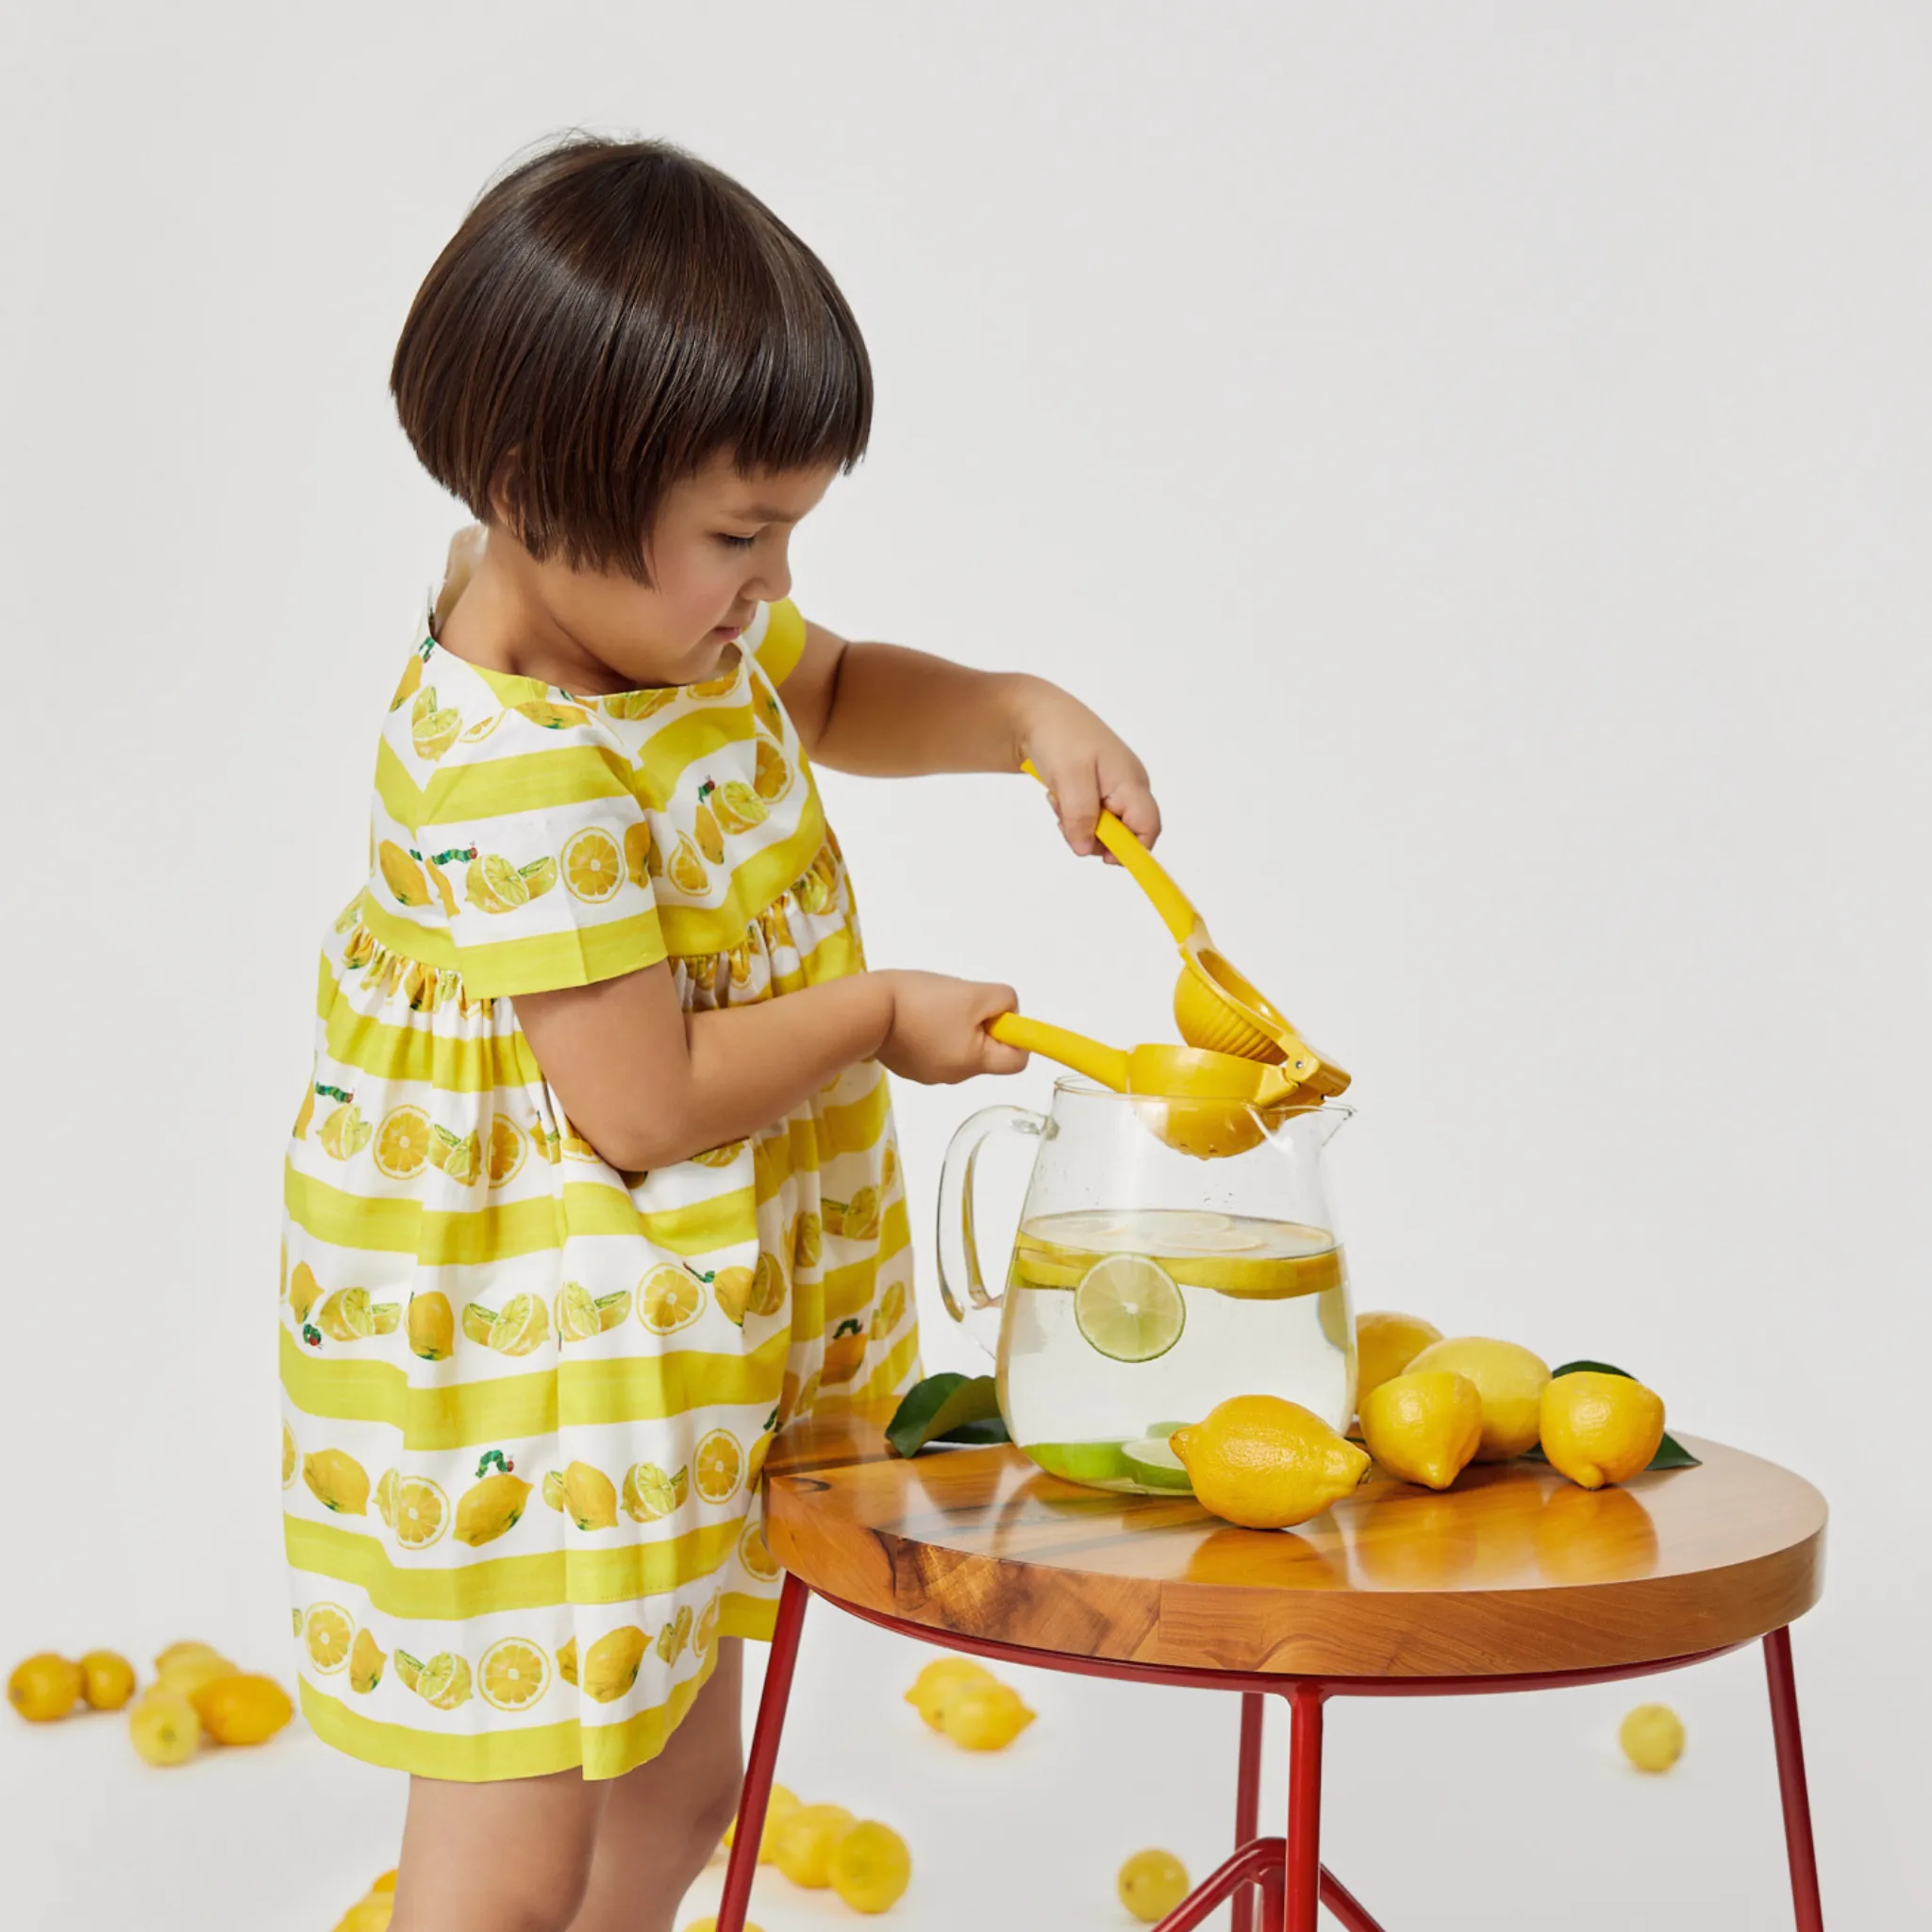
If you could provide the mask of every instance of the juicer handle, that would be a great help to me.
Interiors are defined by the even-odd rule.
[[[1004,1296],[988,1291],[980,1264],[974,1193],[975,1164],[984,1142],[993,1133],[1004,1130],[1037,1138],[1048,1131],[1047,1118],[1014,1106],[994,1106],[974,1114],[957,1129],[944,1157],[940,1185],[937,1246],[941,1294],[946,1309],[955,1321],[966,1324],[969,1309],[997,1309]]]
[[[1103,807],[1096,824],[1096,837],[1137,882],[1177,943],[1186,941],[1202,921],[1186,895],[1138,837],[1114,814]],[[1044,781],[1030,760],[1024,760],[1022,770],[1044,785]]]
[[[1127,1091],[1127,1056],[1119,1049],[1108,1047],[1087,1037],[1011,1010],[995,1018],[986,1028],[992,1038],[1027,1053],[1040,1053],[1117,1091]]]

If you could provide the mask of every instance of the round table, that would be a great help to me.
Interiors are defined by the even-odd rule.
[[[1821,1594],[1825,1504],[1810,1484],[1772,1463],[1713,1442],[1682,1437],[1702,1467],[1643,1474],[1626,1486],[1587,1492],[1539,1462],[1472,1467],[1443,1494],[1373,1473],[1351,1497],[1293,1532],[1246,1531],[1213,1519],[1189,1496],[1137,1497],[1087,1489],[1044,1474],[1014,1448],[934,1448],[905,1461],[884,1444],[891,1402],[795,1423],[775,1442],[765,1470],[765,1537],[786,1575],[718,1924],[720,1932],[741,1932],[806,1606],[812,1594],[862,1620],[975,1656],[1084,1674],[1234,1691],[1241,1696],[1235,1853],[1156,1929],[1185,1932],[1233,1898],[1236,1932],[1253,1932],[1257,1890],[1266,1932],[1316,1932],[1318,1900],[1352,1932],[1381,1932],[1369,1911],[1319,1862],[1323,1708],[1330,1697],[1463,1694],[1566,1687],[1669,1671],[1763,1641],[1798,1932],[1823,1932],[1788,1626]],[[1263,1697],[1290,1703],[1291,1753],[1287,1836],[1257,1836]]]

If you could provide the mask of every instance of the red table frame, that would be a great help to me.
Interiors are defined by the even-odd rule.
[[[1378,1678],[1319,1678],[1139,1664],[1016,1646],[887,1616],[815,1590],[792,1573],[786,1574],[717,1923],[718,1932],[742,1932],[808,1598],[814,1594],[852,1616],[904,1636],[995,1660],[1103,1678],[1237,1691],[1241,1698],[1235,1853],[1155,1928],[1155,1932],[1191,1932],[1224,1903],[1234,1900],[1234,1932],[1256,1932],[1255,1891],[1260,1891],[1260,1932],[1317,1932],[1318,1905],[1324,1905],[1349,1932],[1383,1932],[1376,1919],[1321,1864],[1319,1844],[1324,1707],[1330,1697],[1467,1695],[1564,1688],[1660,1674],[1707,1660],[1740,1645],[1631,1664],[1508,1676]],[[1797,1932],[1824,1932],[1789,1630],[1785,1625],[1763,1637]],[[1291,1755],[1286,1838],[1257,1836],[1264,1696],[1280,1695],[1290,1705]]]

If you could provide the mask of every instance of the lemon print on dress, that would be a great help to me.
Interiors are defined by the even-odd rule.
[[[471,859],[465,874],[465,897],[471,906],[489,914],[505,914],[518,909],[548,891],[558,876],[556,858],[544,857],[519,867],[500,854],[481,854]]]
[[[689,1492],[689,1467],[681,1468],[674,1478],[657,1464],[639,1462],[626,1473],[622,1491],[622,1506],[627,1515],[640,1524],[667,1518],[686,1502]]]
[[[566,1683],[576,1686],[578,1682],[578,1663],[576,1641],[574,1636],[557,1650],[556,1658],[558,1674]]]
[[[704,1308],[703,1286],[686,1268],[665,1264],[652,1269],[643,1278],[638,1292],[638,1314],[642,1325],[656,1334],[666,1335],[679,1331],[698,1319]]]
[[[391,712],[398,709],[414,695],[420,687],[425,660],[420,653],[412,652],[409,661],[403,674],[389,707]]]
[[[823,1382],[829,1386],[841,1385],[851,1380],[861,1365],[867,1347],[867,1336],[858,1318],[847,1318],[840,1323],[824,1350],[822,1370]]]
[[[335,1291],[325,1298],[315,1315],[316,1324],[325,1335],[340,1342],[366,1339],[377,1332],[375,1311],[364,1288],[352,1287]],[[384,1305],[384,1312],[392,1316],[396,1305]],[[388,1326],[394,1328],[394,1320],[391,1319]]]
[[[365,1515],[370,1494],[370,1481],[364,1467],[344,1450],[331,1448],[311,1453],[303,1459],[303,1480],[320,1503],[334,1513]]]
[[[789,764],[775,744],[761,737],[757,744],[753,789],[760,799],[771,802],[781,800],[791,788],[791,773]]]
[[[407,1333],[410,1348],[419,1357],[432,1361],[446,1359],[454,1350],[454,1317],[448,1298],[441,1291],[430,1291],[412,1295],[408,1306]]]
[[[710,1288],[721,1312],[737,1326],[742,1326],[754,1282],[754,1270],[741,1266],[733,1266],[716,1272],[710,1278]]]
[[[567,841],[560,855],[563,882],[570,894],[585,904],[603,904],[616,894],[625,879],[624,858],[614,838],[600,826],[584,826]]]
[[[341,1606],[325,1602],[310,1606],[304,1618],[303,1641],[310,1664],[320,1674],[331,1674],[344,1668],[348,1662],[356,1631],[354,1620]]]
[[[615,1702],[630,1691],[648,1644],[642,1629],[625,1624],[595,1641],[582,1658],[579,1686],[585,1695],[600,1703]]]
[[[717,1636],[721,1608],[722,1592],[715,1591],[697,1619],[691,1634],[691,1646],[694,1657],[702,1660],[710,1649]]]
[[[873,1333],[880,1336],[889,1335],[896,1330],[905,1314],[907,1300],[904,1282],[894,1281],[881,1294],[874,1312],[873,1323]]]
[[[443,852],[425,858],[425,867],[428,884],[432,887],[446,917],[454,919],[458,913],[458,903],[442,867],[459,859],[467,861],[474,854],[472,850]]]
[[[292,1485],[299,1466],[299,1456],[296,1441],[285,1422],[282,1425],[282,1487],[285,1491]]]
[[[463,725],[460,711],[454,707],[438,708],[435,687],[424,687],[416,694],[411,712],[411,736],[413,747],[420,758],[430,763],[440,759],[455,741]]]
[[[736,1159],[746,1144],[745,1140],[740,1139],[689,1157],[697,1163],[714,1169],[727,1169]]]
[[[594,1299],[582,1284],[570,1280],[559,1291],[553,1312],[560,1341],[568,1343],[590,1340],[619,1325],[630,1316],[633,1300],[631,1291],[619,1290]]]
[[[749,1312],[763,1317],[778,1314],[785,1306],[786,1285],[782,1265],[776,1256],[761,1250],[754,1274],[748,1305]]]
[[[658,1657],[668,1665],[675,1665],[690,1640],[693,1625],[693,1614],[689,1605],[680,1606],[675,1616],[660,1628],[655,1648]]]
[[[456,1540],[475,1548],[503,1537],[522,1519],[532,1486],[513,1474],[501,1452],[486,1451],[478,1464],[478,1480],[465,1491],[457,1507],[455,1529]],[[491,1461],[498,1465],[494,1473],[484,1474]]]
[[[788,1233],[787,1243],[791,1252],[794,1271],[816,1269],[823,1257],[823,1223],[820,1213],[808,1210],[799,1216]]]
[[[551,1165],[558,1165],[562,1160],[563,1134],[554,1127],[546,1127],[541,1119],[533,1117],[525,1128],[535,1150]]]
[[[493,1189],[505,1185],[519,1173],[526,1157],[528,1144],[525,1136],[507,1115],[498,1114],[491,1117],[485,1165],[490,1186]]]
[[[380,1681],[388,1655],[380,1649],[366,1626],[358,1633],[349,1657],[349,1686],[352,1690],[359,1694],[367,1694],[373,1691]]]
[[[375,1136],[373,1158],[378,1170],[385,1177],[400,1181],[408,1180],[420,1174],[430,1158],[431,1125],[427,1115],[420,1107],[405,1104],[391,1109],[382,1120]]]
[[[749,1517],[741,1533],[738,1547],[739,1559],[747,1574],[757,1580],[768,1583],[777,1580],[783,1573],[769,1550],[760,1521]]]
[[[509,1298],[499,1314],[474,1301],[466,1306],[463,1321],[465,1335],[499,1353],[513,1357],[528,1355],[549,1337],[549,1318],[543,1300],[533,1292],[523,1292]]]
[[[374,1134],[374,1125],[362,1120],[359,1109],[352,1101],[344,1101],[335,1107],[324,1122],[317,1138],[324,1150],[331,1158],[346,1161],[368,1144]]]
[[[446,1492],[433,1480],[418,1475],[401,1476],[392,1489],[390,1508],[383,1513],[402,1548],[418,1552],[437,1544],[450,1524],[450,1507]],[[383,1479],[387,1483],[397,1474],[392,1472]]]
[[[623,849],[625,874],[632,884],[642,887],[657,871],[654,841],[649,824],[641,821],[627,828],[625,835]]]
[[[399,1649],[396,1654],[399,1679],[432,1707],[452,1711],[470,1699],[475,1690],[470,1663],[458,1654],[447,1651],[439,1653],[423,1664]]]
[[[393,895],[402,906],[410,908],[426,908],[430,902],[430,890],[423,870],[414,857],[394,842],[385,840],[378,846],[378,869]]]
[[[680,833],[676,849],[668,862],[667,871],[670,881],[688,896],[702,897],[709,891],[709,879],[690,835]]]
[[[562,1474],[558,1484],[560,1507],[579,1530],[590,1533],[616,1527],[618,1518],[618,1492],[610,1479],[591,1465],[574,1460]],[[544,1500],[549,1501],[551,1492],[550,1476],[544,1478]]]
[[[484,1700],[493,1707],[505,1711],[523,1710],[540,1700],[548,1687],[551,1674],[549,1661],[541,1648],[526,1639],[512,1637],[500,1640],[486,1650],[478,1664],[477,1674]]]
[[[607,714],[615,719],[633,721],[647,719],[675,701],[678,691],[675,686],[609,694],[603,698],[603,707]]]
[[[872,1186],[865,1186],[857,1191],[849,1203],[822,1197],[821,1206],[825,1232],[854,1240],[871,1240],[879,1232],[880,1205],[879,1191]]]
[[[298,1324],[306,1321],[311,1308],[322,1293],[321,1285],[307,1262],[298,1262],[291,1273],[290,1283],[290,1305],[291,1315]]]
[[[575,704],[558,704],[547,700],[532,699],[519,702],[506,708],[516,712],[533,724],[546,729],[558,730],[589,724],[591,713],[584,708]]]
[[[291,1130],[292,1138],[300,1140],[305,1137],[313,1118],[315,1096],[313,1086],[306,1091]]]
[[[700,1499],[710,1504],[725,1504],[737,1493],[742,1479],[744,1464],[743,1451],[737,1438],[729,1431],[719,1427],[701,1438],[694,1451],[692,1483]]]
[[[730,780],[711,791],[710,805],[718,824],[725,833],[734,835],[747,833],[765,822],[769,815],[769,807],[752,787],[741,780]]]

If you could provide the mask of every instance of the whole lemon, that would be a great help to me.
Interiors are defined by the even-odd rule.
[[[220,1656],[187,1655],[177,1657],[158,1672],[155,1687],[180,1693],[192,1700],[202,1687],[220,1678],[236,1674],[240,1667],[231,1660]]]
[[[1396,1477],[1439,1491],[1447,1489],[1474,1456],[1480,1442],[1483,1419],[1482,1400],[1474,1383],[1461,1374],[1440,1370],[1400,1374],[1379,1384],[1364,1401],[1360,1417],[1364,1440],[1375,1462]]]
[[[836,1804],[803,1805],[789,1815],[778,1834],[773,1861],[787,1878],[806,1889],[826,1889],[830,1883],[830,1859],[839,1839],[856,1823],[853,1812]]]
[[[8,1700],[19,1714],[31,1722],[49,1722],[65,1716],[82,1696],[85,1679],[81,1666],[54,1653],[40,1653],[25,1659],[12,1672],[8,1685]]]
[[[392,1917],[394,1901],[391,1893],[377,1893],[373,1891],[352,1906],[337,1924],[333,1932],[386,1932]]]
[[[291,1703],[280,1685],[269,1675],[237,1673],[214,1678],[191,1693],[190,1700],[204,1727],[216,1741],[229,1745],[258,1744],[284,1727],[292,1714]]]
[[[949,1700],[941,1715],[943,1733],[964,1748],[977,1752],[1006,1749],[1037,1716],[1013,1688],[991,1678],[983,1684],[971,1684]]]
[[[770,1789],[765,1816],[760,1833],[758,1864],[773,1863],[779,1828],[801,1807],[801,1802],[790,1789],[774,1782]],[[736,1820],[726,1828],[723,1843],[729,1850],[735,1840]]]
[[[1638,1769],[1654,1774],[1669,1771],[1681,1756],[1685,1742],[1685,1727],[1675,1712],[1665,1705],[1652,1704],[1636,1707],[1624,1719],[1618,1738],[1625,1756]]]
[[[153,1657],[154,1670],[158,1674],[165,1671],[172,1665],[190,1657],[221,1657],[222,1654],[214,1646],[199,1641],[182,1641],[169,1645]]]
[[[905,1840],[890,1827],[874,1821],[861,1821],[841,1834],[832,1848],[828,1870],[832,1888],[848,1907],[862,1913],[878,1913],[890,1909],[908,1888],[912,1865]]]
[[[1356,1323],[1357,1357],[1357,1411],[1365,1407],[1369,1396],[1380,1385],[1404,1372],[1421,1350],[1442,1339],[1440,1329],[1418,1317],[1391,1311],[1369,1311],[1358,1316]]]
[[[1547,1365],[1528,1350],[1513,1343],[1486,1338],[1456,1338],[1430,1344],[1409,1362],[1406,1374],[1446,1371],[1463,1374],[1475,1384],[1483,1407],[1482,1440],[1474,1459],[1482,1463],[1508,1460],[1535,1446],[1539,1439],[1541,1396],[1550,1378]]]
[[[1285,1528],[1322,1513],[1356,1488],[1368,1469],[1371,1457],[1302,1406],[1270,1395],[1242,1395],[1222,1401],[1200,1424],[1173,1432],[1168,1442],[1188,1472],[1198,1502],[1212,1514],[1249,1528]]]
[[[108,1650],[94,1650],[84,1654],[78,1662],[83,1675],[83,1695],[90,1707],[109,1710],[122,1708],[132,1695],[136,1680],[134,1669],[125,1657]]]
[[[1187,1870],[1178,1858],[1164,1850],[1149,1849],[1136,1853],[1124,1863],[1118,1874],[1117,1885],[1120,1900],[1138,1920],[1152,1924],[1169,1915],[1181,1902],[1190,1890]]]
[[[905,1700],[918,1709],[924,1722],[933,1730],[943,1731],[943,1711],[950,1701],[969,1687],[995,1681],[991,1672],[974,1657],[952,1655],[927,1662],[905,1695]]]
[[[139,1755],[151,1765],[165,1767],[182,1764],[194,1755],[201,1734],[200,1721],[185,1693],[157,1686],[149,1689],[130,1707],[129,1735]]]
[[[1540,1411],[1541,1447],[1550,1463],[1580,1487],[1594,1490],[1607,1483],[1621,1484],[1646,1468],[1657,1452],[1665,1428],[1664,1402],[1652,1390],[1629,1378],[1592,1371],[1577,1371],[1554,1378],[1542,1391]]]

